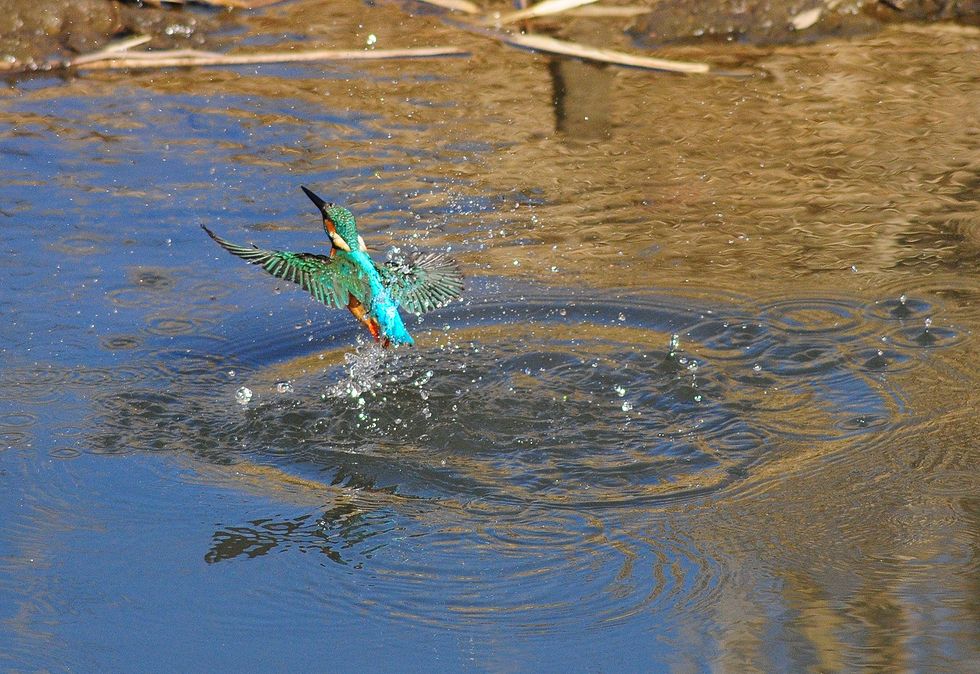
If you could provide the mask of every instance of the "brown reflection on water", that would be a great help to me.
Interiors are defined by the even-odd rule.
[[[790,281],[806,275],[809,283],[844,283],[853,265],[860,272],[880,273],[897,268],[951,269],[977,261],[976,239],[963,235],[962,219],[976,224],[977,196],[960,202],[980,163],[968,122],[980,102],[975,88],[949,100],[949,90],[967,86],[962,73],[910,67],[898,73],[873,61],[875,52],[888,53],[888,40],[877,47],[834,44],[833,52],[815,49],[811,53],[775,54],[763,63],[772,77],[748,82],[655,79],[617,72],[609,103],[615,124],[609,140],[570,150],[549,138],[522,143],[520,151],[501,152],[491,180],[539,188],[547,204],[534,210],[538,224],[529,226],[519,210],[506,215],[533,238],[543,232],[577,246],[592,257],[591,263],[569,268],[567,274],[594,283],[623,282],[619,275],[604,273],[611,265],[637,286],[662,282],[662,275],[728,285],[751,277],[753,285]],[[644,247],[657,245],[655,254],[643,255]]]
[[[969,124],[980,98],[961,67],[935,67],[935,57],[895,68],[884,65],[898,41],[935,47],[935,36],[896,29],[866,43],[774,51],[759,63],[770,77],[741,79],[656,76],[510,52],[419,18],[394,21],[387,7],[352,10],[349,27],[333,29],[351,39],[379,24],[394,31],[391,41],[413,44],[420,29],[475,50],[474,58],[360,65],[371,77],[344,78],[345,65],[324,66],[338,78],[285,77],[227,69],[91,75],[105,84],[131,82],[164,93],[234,97],[198,111],[246,129],[296,129],[305,137],[299,145],[271,147],[258,154],[244,139],[233,159],[243,164],[284,171],[343,169],[354,174],[335,185],[338,197],[356,205],[371,176],[407,195],[406,210],[386,213],[380,224],[410,221],[412,213],[473,195],[501,195],[501,206],[492,212],[454,217],[443,234],[429,232],[431,243],[472,244],[472,226],[489,250],[467,261],[489,264],[497,273],[540,276],[558,266],[565,281],[610,287],[647,286],[670,280],[733,287],[750,280],[776,289],[805,275],[811,284],[847,285],[854,266],[860,274],[959,267],[980,260],[976,236],[976,183],[980,162]],[[310,5],[289,5],[259,21],[258,34],[283,22],[302,21],[312,33],[319,24]],[[351,111],[363,117],[365,134],[353,134],[327,119],[310,120],[310,109]],[[108,129],[161,122],[149,103],[144,120],[112,116],[88,122]],[[247,97],[277,98],[304,105],[294,112],[258,110],[246,104]],[[464,144],[476,138],[500,147],[490,154],[466,151]],[[951,60],[967,46],[943,35]],[[503,228],[520,249],[485,234]],[[434,177],[449,182],[436,191],[426,183]],[[81,96],[93,82],[71,83]],[[467,80],[466,93],[450,83]],[[71,129],[56,130],[71,139]]]
[[[980,617],[976,603],[965,599],[976,594],[978,522],[962,498],[980,489],[971,447],[980,429],[969,406],[949,410],[917,427],[915,433],[901,432],[865,448],[860,454],[846,453],[829,462],[792,463],[801,469],[795,472],[771,463],[757,476],[772,475],[745,494],[736,493],[713,501],[710,508],[690,520],[696,536],[742,559],[736,565],[752,578],[750,585],[778,587],[786,616],[774,619],[772,604],[751,594],[727,593],[717,608],[721,623],[741,625],[726,637],[717,664],[724,669],[741,672],[747,667],[778,668],[769,640],[757,637],[768,629],[786,630],[786,637],[811,654],[815,668],[829,672],[864,667],[889,670],[951,668],[974,657]],[[923,420],[946,406],[943,399],[969,400],[960,371],[922,367],[914,378],[930,382],[927,388],[908,382],[901,386],[910,418]],[[968,348],[956,360],[976,358],[976,348]]]

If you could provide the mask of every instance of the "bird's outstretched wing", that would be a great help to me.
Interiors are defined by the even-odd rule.
[[[414,314],[420,314],[442,306],[461,295],[464,286],[462,274],[456,262],[444,254],[430,254],[419,254],[402,261],[394,261],[376,265],[383,282],[395,300],[406,310]]]
[[[258,265],[274,276],[297,284],[312,295],[319,302],[339,308],[346,308],[349,294],[363,300],[370,292],[361,276],[349,261],[340,257],[331,257],[310,253],[264,250],[253,245],[248,247],[238,245],[223,239],[202,224],[204,231],[217,243],[226,250],[252,264]]]

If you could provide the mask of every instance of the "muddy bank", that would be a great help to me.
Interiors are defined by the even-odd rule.
[[[0,69],[15,70],[31,70],[48,67],[74,55],[91,52],[103,48],[113,40],[134,35],[152,35],[152,46],[158,48],[199,46],[205,43],[204,35],[234,22],[234,14],[228,11],[201,8],[153,7],[110,0],[55,0],[40,2],[33,0],[0,0]]]
[[[586,43],[595,42],[587,37],[612,33],[623,37],[623,31],[641,45],[653,48],[659,45],[729,41],[763,45],[802,42],[872,33],[886,23],[909,21],[953,21],[980,26],[980,0],[758,0],[644,0],[650,10],[633,18],[629,27],[606,18],[578,17],[573,32]],[[72,57],[102,49],[113,40],[138,35],[148,37],[147,49],[168,49],[206,46],[209,36],[227,31],[246,19],[250,11],[203,4],[158,4],[121,2],[117,0],[54,0],[42,3],[31,0],[0,0],[0,70],[25,71],[58,67]],[[556,17],[540,25],[528,23],[529,30],[548,29],[548,22],[554,19],[558,33],[568,30],[570,17]],[[405,12],[433,13],[447,11],[420,3],[404,5]],[[481,5],[486,14],[508,11],[513,5],[496,1]],[[218,4],[236,4],[230,0],[212,0]],[[256,0],[255,6],[269,4],[266,0]],[[329,3],[322,3],[324,12],[329,13]],[[301,4],[316,6],[312,0]]]
[[[871,33],[888,23],[919,21],[953,21],[975,25],[980,24],[980,0],[758,0],[754,2],[742,0],[663,0],[653,4],[649,12],[639,18],[629,32],[645,45],[731,41],[763,45],[807,42],[834,37],[846,37]]]

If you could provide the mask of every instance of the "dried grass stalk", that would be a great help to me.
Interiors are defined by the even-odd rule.
[[[508,44],[538,51],[569,56],[600,62],[645,69],[693,74],[705,74],[711,72],[711,65],[699,62],[686,62],[634,55],[603,48],[597,48],[539,35],[489,34]]]
[[[419,2],[451,10],[473,15],[482,13],[481,8],[468,0],[416,0]]]
[[[598,0],[544,0],[525,9],[506,14],[498,18],[491,18],[487,20],[488,23],[501,25],[544,16],[556,14],[596,2]]]
[[[652,8],[640,6],[585,6],[579,8],[570,10],[566,12],[566,16],[572,16],[588,18],[629,18],[649,13]]]
[[[76,67],[92,61],[97,61],[109,58],[120,58],[124,57],[126,52],[134,47],[144,44],[152,40],[152,36],[146,35],[141,35],[119,40],[110,44],[103,49],[95,52],[77,57],[72,60],[72,65]]]
[[[254,9],[271,5],[284,0],[142,0],[144,3],[159,7],[166,4],[197,4],[239,9]]]
[[[467,51],[452,47],[436,47],[432,48],[377,50],[315,50],[288,52],[269,52],[253,54],[228,54],[190,49],[137,52],[103,51],[79,57],[67,63],[68,67],[91,70],[98,69],[155,68],[222,65],[242,65],[299,62],[402,59],[423,58],[466,55]]]

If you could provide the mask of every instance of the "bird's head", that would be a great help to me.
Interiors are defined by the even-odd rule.
[[[324,228],[334,247],[347,252],[357,249],[362,251],[367,249],[363,240],[358,234],[354,216],[349,210],[341,206],[326,202],[306,187],[300,186],[303,190],[320,211],[323,219]]]

